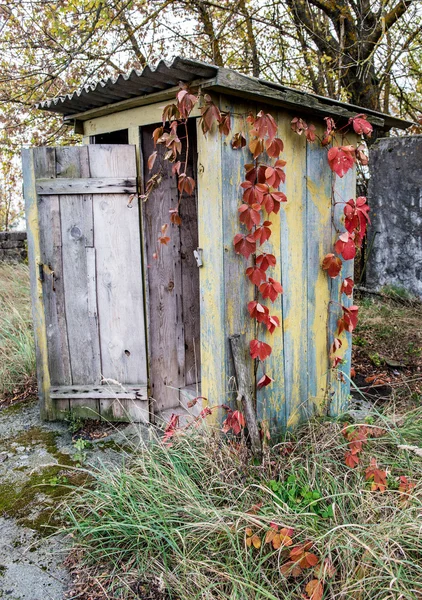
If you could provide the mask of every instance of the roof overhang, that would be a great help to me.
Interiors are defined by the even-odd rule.
[[[65,121],[71,123],[82,121],[125,110],[174,98],[175,92],[180,81],[205,89],[251,100],[255,102],[259,99],[263,103],[287,108],[298,111],[302,114],[309,114],[347,119],[359,113],[364,112],[372,124],[384,130],[393,128],[405,129],[414,123],[378,112],[310,93],[301,91],[279,84],[243,75],[232,70],[201,62],[178,57],[171,64],[161,60],[154,69],[148,66],[142,71],[136,71],[92,85],[86,86],[78,92],[39,103],[36,108],[63,114]]]

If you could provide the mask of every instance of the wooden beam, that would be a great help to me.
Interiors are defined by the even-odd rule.
[[[82,194],[86,193],[93,194],[131,194],[137,192],[137,185],[136,178],[114,177],[108,178],[75,178],[69,179],[65,178],[59,179],[36,179],[36,192],[40,195],[61,195]]]

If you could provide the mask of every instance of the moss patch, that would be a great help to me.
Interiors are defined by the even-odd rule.
[[[58,433],[45,430],[39,427],[34,427],[11,438],[3,441],[2,445],[11,450],[11,443],[27,447],[46,449],[49,455],[56,459],[59,464],[36,468],[26,477],[24,476],[16,481],[0,482],[0,515],[15,518],[20,525],[27,526],[43,534],[49,534],[60,521],[60,514],[56,509],[62,499],[68,495],[75,487],[85,483],[87,474],[65,468],[74,465],[72,457],[58,450],[56,440]]]

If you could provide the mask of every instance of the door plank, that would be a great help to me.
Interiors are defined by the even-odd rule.
[[[138,201],[132,201],[129,205],[127,196],[120,194],[96,194],[93,198],[93,215],[94,221],[98,309],[102,367],[102,375],[106,378],[112,378],[123,384],[147,382],[146,361],[145,326],[142,275],[139,207]],[[111,176],[136,177],[136,158],[134,146],[118,146],[119,152],[113,145],[96,145],[89,147],[90,170],[93,177],[102,177],[105,173]]]
[[[182,287],[182,275],[180,251],[180,229],[170,224],[167,232],[170,240],[167,246],[158,247],[158,240],[161,224],[169,224],[169,210],[176,207],[178,203],[177,179],[172,176],[170,163],[163,160],[163,148],[159,147],[159,155],[150,174],[144,160],[145,180],[162,168],[163,179],[160,186],[153,191],[144,206],[144,231],[147,253],[147,270],[149,294],[149,349],[151,394],[155,402],[155,412],[178,406],[179,402],[179,389],[185,385],[185,338],[183,322]],[[142,132],[143,157],[147,158],[153,150],[151,134],[154,127],[146,127]],[[158,259],[152,256],[158,252]]]
[[[106,194],[110,193],[115,194],[131,194],[137,192],[136,181],[136,177],[105,177],[101,178],[90,178],[68,179],[66,178],[53,180],[49,179],[37,179],[36,184],[37,193],[41,195],[82,194],[88,193],[89,194]]]

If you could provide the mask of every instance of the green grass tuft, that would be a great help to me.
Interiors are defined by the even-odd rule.
[[[29,275],[28,266],[21,264],[0,264],[0,403],[4,396],[19,392],[35,375],[35,353],[30,308]]]

